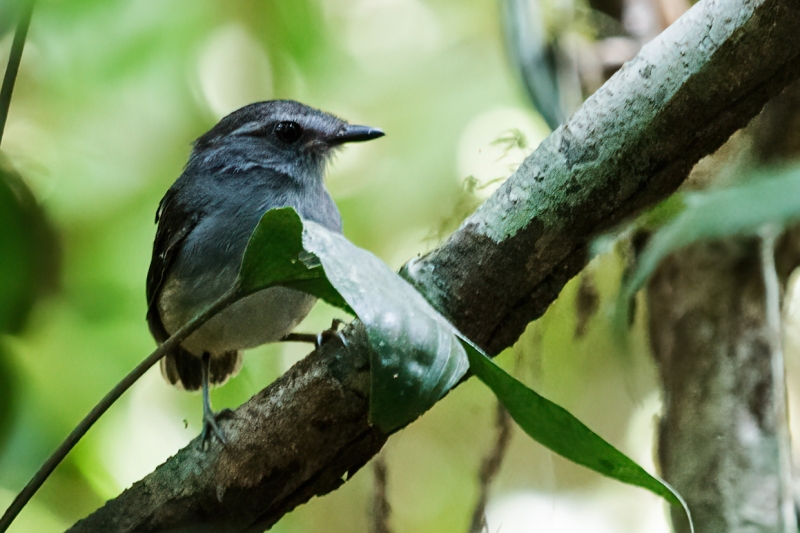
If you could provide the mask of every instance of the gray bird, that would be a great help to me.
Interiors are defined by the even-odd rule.
[[[349,124],[339,118],[293,101],[279,100],[251,104],[231,113],[196,141],[184,171],[162,199],[156,213],[157,231],[147,281],[147,319],[150,331],[159,344],[220,297],[234,284],[249,237],[265,212],[276,207],[293,206],[301,218],[315,222],[335,232],[341,232],[341,216],[324,184],[324,173],[332,152],[344,143],[371,140],[385,135],[380,129]],[[263,290],[236,302],[201,327],[161,360],[162,375],[172,384],[187,390],[203,389],[203,443],[213,431],[222,442],[226,441],[212,410],[208,393],[209,385],[220,385],[239,371],[242,361],[240,351],[284,338],[308,314],[316,300],[311,295],[278,286]]]

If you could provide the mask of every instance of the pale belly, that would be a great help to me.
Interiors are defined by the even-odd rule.
[[[306,317],[317,299],[302,292],[282,287],[273,287],[253,294],[233,304],[210,320],[183,342],[182,346],[190,352],[200,357],[205,351],[213,355],[231,351],[248,349],[267,343],[277,341],[291,332]],[[201,282],[189,287],[179,281],[171,280],[166,283],[159,302],[159,311],[166,330],[171,334],[203,310],[212,300],[196,298],[197,293],[222,293],[216,287],[202,286]],[[218,285],[219,277],[209,285]]]

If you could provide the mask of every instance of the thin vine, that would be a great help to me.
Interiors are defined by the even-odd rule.
[[[21,60],[26,39],[32,16],[35,0],[29,0],[22,3],[20,18],[16,28],[8,62],[0,92],[0,143],[2,143],[3,134],[5,129],[11,99]]]

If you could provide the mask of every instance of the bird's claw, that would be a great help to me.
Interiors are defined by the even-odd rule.
[[[318,349],[328,340],[335,337],[339,339],[345,347],[349,347],[345,338],[339,330],[339,327],[345,324],[345,322],[339,319],[333,319],[330,328],[323,331],[317,334],[315,344]]]
[[[223,446],[227,447],[228,442],[224,432],[217,423],[221,420],[228,418],[232,415],[233,411],[227,408],[216,413],[210,412],[204,413],[202,430],[201,435],[201,449],[206,450],[209,448],[212,437],[216,437]]]

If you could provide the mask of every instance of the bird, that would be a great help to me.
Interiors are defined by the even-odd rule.
[[[234,285],[249,237],[267,210],[292,206],[303,220],[312,221],[335,233],[342,233],[342,218],[323,180],[332,154],[345,143],[367,141],[384,136],[382,129],[351,124],[331,114],[291,100],[269,100],[247,105],[227,115],[195,141],[184,171],[162,198],[155,216],[157,227],[146,285],[147,310],[146,319],[151,333],[158,345],[227,292]],[[202,390],[203,410],[201,441],[204,447],[214,434],[224,445],[226,440],[210,404],[209,387],[221,385],[241,370],[243,350],[283,339],[310,311],[317,299],[309,295],[286,287],[270,287],[245,297],[213,317],[160,360],[161,373],[169,383],[189,391]]]

